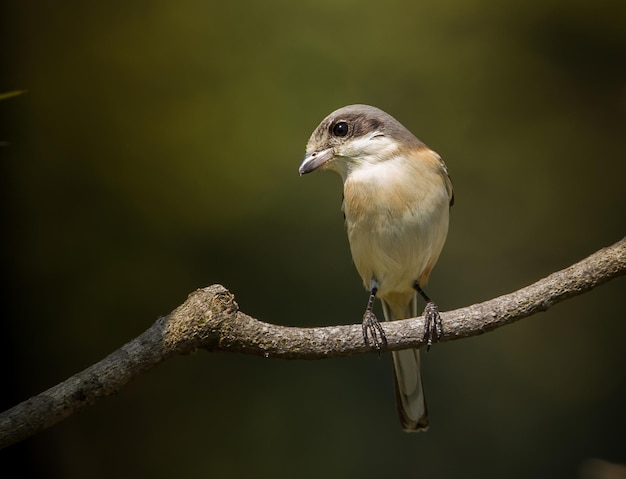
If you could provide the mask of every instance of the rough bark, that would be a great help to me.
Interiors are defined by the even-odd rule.
[[[296,359],[321,359],[376,351],[364,344],[360,324],[311,328],[285,327],[262,322],[240,311],[232,293],[219,284],[192,292],[184,303],[167,316],[160,318],[145,332],[99,362],[42,393],[27,400],[0,414],[0,447],[5,447],[38,433],[101,399],[118,391],[129,381],[174,355],[187,354],[198,349],[259,355],[269,358]],[[548,309],[553,305],[568,298],[582,294],[601,284],[626,274],[626,237],[616,244],[600,250],[583,260],[517,291],[477,304],[443,313],[444,334],[440,341],[449,341],[484,333]],[[387,339],[387,351],[423,346],[423,317],[383,323]]]

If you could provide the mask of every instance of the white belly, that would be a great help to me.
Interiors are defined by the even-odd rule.
[[[369,171],[367,176],[352,175],[344,186],[344,210],[349,241],[354,262],[366,288],[370,288],[372,279],[378,283],[378,295],[383,298],[390,293],[407,293],[412,291],[414,282],[425,283],[442,250],[447,234],[449,218],[449,198],[443,179],[439,174],[431,175],[420,170],[419,175],[387,175]],[[387,163],[385,173],[390,172]]]

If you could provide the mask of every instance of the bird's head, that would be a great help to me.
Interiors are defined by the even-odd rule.
[[[401,150],[407,148],[419,148],[424,146],[419,140],[394,118],[380,109],[366,105],[350,105],[337,110],[330,114],[320,123],[311,136],[307,144],[305,157],[299,169],[301,175],[320,169],[330,169],[336,171],[345,179],[354,168],[389,160]]]

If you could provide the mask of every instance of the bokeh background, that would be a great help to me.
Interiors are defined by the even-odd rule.
[[[220,282],[233,291],[242,310],[264,321],[297,326],[359,323],[367,297],[351,261],[340,212],[341,183],[335,174],[296,175],[307,138],[326,113],[350,103],[369,103],[390,112],[447,161],[457,196],[448,241],[427,291],[444,310],[461,307],[515,290],[619,240],[626,233],[625,157],[626,123],[626,2],[554,0],[503,2],[492,0],[285,1],[61,2],[3,2],[0,16],[2,71],[0,90],[27,89],[27,94],[0,103],[1,149],[3,313],[1,338],[2,404],[5,408],[40,392],[104,357],[177,306],[196,288]],[[430,432],[411,436],[400,431],[394,409],[390,357],[372,355],[320,361],[284,361],[202,352],[169,361],[97,405],[24,442],[0,452],[0,476],[15,468],[19,477],[107,478],[112,477],[300,477],[346,477],[524,478],[595,477],[597,460],[626,463],[626,370],[624,280],[618,280],[536,316],[483,336],[435,346],[423,362],[431,418]]]

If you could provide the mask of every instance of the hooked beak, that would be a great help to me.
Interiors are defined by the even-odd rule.
[[[317,169],[333,158],[334,154],[332,147],[328,149],[314,152],[306,155],[303,161],[298,170],[300,175],[303,175],[311,172]]]

